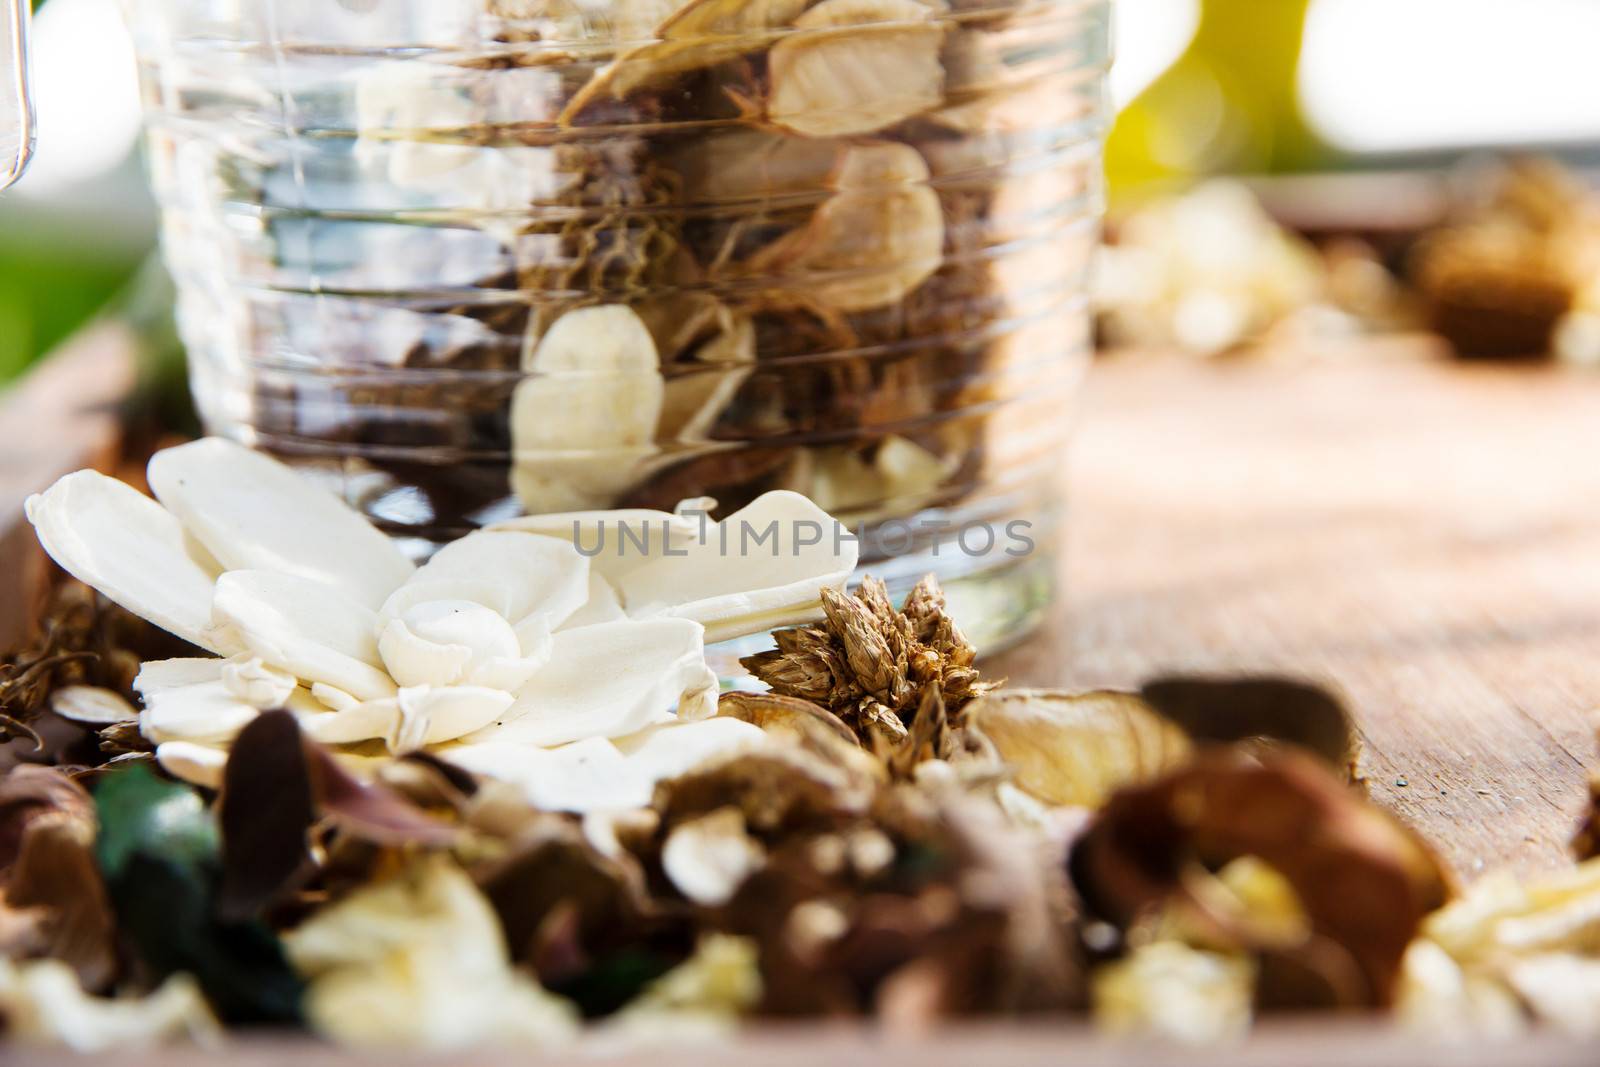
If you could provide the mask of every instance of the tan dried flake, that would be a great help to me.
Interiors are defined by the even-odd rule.
[[[747,268],[758,275],[786,275],[815,305],[843,313],[892,305],[927,280],[941,264],[945,233],[944,219],[938,195],[928,186],[929,168],[914,148],[896,143],[854,145],[843,153],[834,185],[835,193],[817,209],[807,227],[791,232],[752,256]],[[809,275],[795,282],[794,271]]]
[[[586,109],[602,99],[624,99],[636,92],[662,87],[681,75],[722,63],[764,48],[778,29],[787,25],[804,9],[807,0],[691,0],[662,21],[655,31],[658,38],[631,49],[600,70],[565,106],[558,121],[565,126],[579,121]]]
[[[1135,695],[1113,692],[1074,694],[1037,690],[1009,690],[985,694],[966,709],[972,725],[992,743],[998,756],[1012,768],[1015,784],[1046,804],[1098,808],[1116,789],[1169,770],[1187,759],[1193,748],[1185,733]]]
[[[824,0],[795,20],[796,33],[781,40],[770,50],[768,116],[772,122],[809,137],[851,136],[877,131],[942,104],[944,72],[939,58],[946,27],[934,21],[936,11],[914,0]]]

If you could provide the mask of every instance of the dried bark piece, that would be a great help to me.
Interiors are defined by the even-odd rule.
[[[1353,776],[1360,749],[1348,710],[1339,698],[1314,684],[1289,679],[1265,677],[1221,678],[1173,677],[1153,680],[1141,686],[1139,696],[1164,717],[1180,727],[1197,742],[1222,743],[1294,744],[1318,756],[1337,772]]]
[[[803,135],[815,137],[851,136],[874,132],[942,104],[944,71],[939,58],[946,27],[934,21],[937,11],[915,0],[824,0],[793,21],[797,32],[778,41],[769,52],[768,118],[775,123]]]
[[[1444,902],[1449,892],[1438,862],[1417,836],[1359,798],[1312,757],[1288,751],[1265,754],[1258,763],[1228,751],[1210,751],[1154,782],[1129,788],[1113,797],[1071,854],[1072,876],[1090,910],[1124,929],[1176,912],[1187,930],[1202,930],[1216,944],[1256,954],[1263,969],[1259,995],[1263,1007],[1355,1007],[1388,1005],[1394,996],[1401,958],[1425,915]],[[1296,943],[1266,942],[1245,908],[1218,904],[1216,896],[1196,887],[1212,884],[1207,874],[1245,856],[1254,856],[1287,879],[1308,921],[1306,936]]]
[[[797,270],[811,275],[793,286],[818,305],[839,312],[861,311],[894,304],[931,277],[941,265],[945,234],[944,219],[938,195],[927,185],[930,175],[927,165],[915,149],[899,143],[858,144],[844,150],[833,185],[835,193],[817,209],[807,227],[792,232],[753,255],[745,266],[755,275],[780,274],[792,276]]]

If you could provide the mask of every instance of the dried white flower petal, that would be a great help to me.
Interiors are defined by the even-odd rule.
[[[298,686],[297,678],[291,673],[266,665],[259,656],[240,654],[223,662],[220,672],[220,680],[228,693],[245,703],[260,709],[282,707]]]
[[[702,905],[714,907],[727,903],[749,875],[760,869],[765,864],[765,848],[747,833],[743,814],[738,808],[727,807],[677,825],[669,834],[662,848],[661,862],[667,877],[689,900]]]
[[[592,738],[552,748],[533,748],[513,742],[471,742],[442,749],[438,755],[465,770],[519,786],[528,804],[543,810],[585,813],[615,811],[645,807],[650,801],[653,783],[628,762],[612,742],[603,738]]]
[[[200,647],[224,656],[239,651],[242,646],[225,635],[211,634],[211,597],[216,574],[201,566],[187,550],[183,525],[163,508],[127,484],[93,471],[79,471],[61,478],[47,490],[28,499],[24,508],[46,552],[68,573],[96,589],[137,616]]]
[[[638,730],[687,693],[693,699],[715,686],[715,676],[705,667],[701,627],[685,620],[661,619],[645,622],[607,623],[554,634],[551,661],[517,695],[516,702],[499,721],[466,738],[471,742],[512,742],[549,747],[592,737],[618,737]]]
[[[589,597],[585,606],[562,623],[560,628],[569,630],[597,624],[625,620],[626,616],[615,588],[597,572],[591,572],[589,580]]]
[[[511,706],[514,697],[506,691],[476,686],[402,688],[397,699],[399,714],[395,728],[388,737],[390,749],[398,754],[462,737],[491,723]]]
[[[71,685],[56,690],[50,697],[51,710],[59,716],[70,721],[97,726],[137,720],[139,712],[118,693],[103,687],[84,685]]]
[[[385,600],[378,614],[383,622],[429,600],[469,600],[489,608],[515,626],[536,612],[547,620],[552,629],[586,603],[589,561],[573,548],[513,531],[479,531],[444,546]]]
[[[145,997],[99,998],[84,992],[70,966],[56,959],[16,961],[0,958],[0,1012],[5,1019],[8,1038],[21,1042],[66,1047],[78,1053],[108,1052],[120,1053],[179,1040],[216,1044],[222,1040],[222,1030],[192,977],[184,974],[173,975]]]
[[[186,741],[210,745],[227,743],[259,714],[259,709],[231,693],[221,679],[149,690],[142,685],[145,677],[143,671],[134,684],[144,700],[145,708],[140,717],[140,732],[151,742]]]
[[[640,773],[652,783],[678,777],[709,761],[756,749],[767,743],[767,734],[759,727],[733,718],[713,717],[699,721],[687,722],[669,720],[651,725],[636,733],[616,739],[614,743]]]
[[[1211,1044],[1241,1036],[1248,1030],[1253,1012],[1255,966],[1247,959],[1194,949],[1179,941],[1162,941],[1139,948],[1121,960],[1101,966],[1093,973],[1091,987],[1095,1025],[1111,1033],[1156,1037],[1187,1044]]]
[[[158,452],[149,462],[148,477],[154,497],[226,568],[276,571],[329,585],[368,607],[375,607],[414,571],[413,565],[394,542],[343,501],[272,458],[220,438],[209,437]]]
[[[778,41],[769,52],[770,90],[767,113],[773,122],[813,138],[871,133],[942,104],[944,72],[939,59],[946,28],[932,21],[934,11],[915,0],[824,0],[795,20],[796,28],[805,31]]]
[[[653,339],[637,314],[621,304],[571,310],[555,322],[524,361],[525,379],[517,385],[510,408],[514,458],[513,487],[529,511],[570,510],[609,504],[638,477],[638,464],[656,452],[655,437],[664,397],[664,384]]]
[[[703,936],[691,957],[647,986],[644,991],[607,1022],[607,1029],[656,1044],[667,1038],[723,1035],[759,1003],[763,990],[757,945],[751,939],[718,933]]]
[[[285,948],[296,969],[309,979],[305,1009],[315,1029],[336,1040],[356,1045],[446,1048],[488,1044],[545,1045],[564,1042],[575,1033],[577,1019],[573,1006],[546,993],[510,963],[498,920],[469,877],[445,857],[434,857],[417,862],[396,877],[362,887],[340,901],[322,909],[284,937]]]
[[[705,538],[683,546],[681,555],[660,555],[625,575],[618,584],[625,608],[633,618],[661,615],[695,620],[706,626],[706,640],[713,642],[811,620],[819,615],[821,588],[841,588],[856,566],[858,547],[853,536],[807,498],[794,492],[768,492],[718,524],[708,524]]]
[[[180,740],[158,743],[156,750],[156,759],[162,768],[180,780],[203,787],[214,789],[220,787],[227,760],[227,751],[222,748]]]
[[[212,612],[218,625],[230,627],[248,650],[272,666],[289,671],[302,680],[331,684],[365,700],[392,695],[397,686],[383,667],[376,640],[377,614],[328,585],[287,573],[242,570],[227,572],[216,581]]]

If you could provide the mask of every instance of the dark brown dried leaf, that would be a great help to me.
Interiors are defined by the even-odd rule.
[[[1424,916],[1444,903],[1449,894],[1446,879],[1434,856],[1417,836],[1359,796],[1312,757],[1287,750],[1252,758],[1235,751],[1211,750],[1158,780],[1117,793],[1071,852],[1071,872],[1089,910],[1124,930],[1174,911],[1213,942],[1256,954],[1263,970],[1258,995],[1263,1007],[1299,1008],[1376,1007],[1391,1002],[1401,958]],[[1248,917],[1218,909],[1201,887],[1228,863],[1247,857],[1262,861],[1288,881],[1309,923],[1298,943],[1265,942]]]
[[[27,765],[14,768],[0,780],[0,954],[11,956],[42,955],[60,959],[72,967],[86,990],[104,989],[114,976],[116,961],[114,921],[93,851],[97,825],[92,798],[82,787],[57,770]]]

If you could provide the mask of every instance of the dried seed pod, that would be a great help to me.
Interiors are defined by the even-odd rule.
[[[779,40],[769,52],[770,89],[767,110],[771,121],[806,136],[825,137],[871,133],[942,104],[944,72],[939,58],[946,27],[934,21],[937,12],[916,0],[824,0],[794,21],[798,33]]]
[[[827,308],[847,312],[882,307],[898,301],[930,277],[940,266],[945,234],[943,214],[937,194],[928,186],[929,168],[915,149],[901,143],[854,145],[843,153],[834,185],[836,192],[816,211],[807,227],[790,233],[752,256],[746,267],[754,273],[803,271],[815,275],[803,285],[808,298]]]

